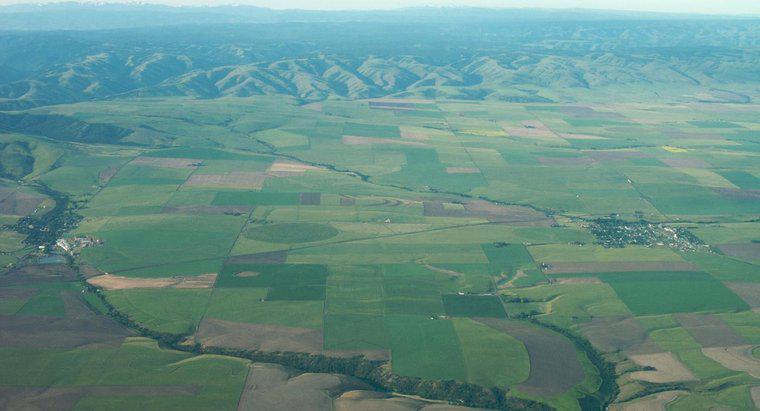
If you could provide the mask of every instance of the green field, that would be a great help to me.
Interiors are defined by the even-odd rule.
[[[632,312],[638,315],[646,315],[685,312],[746,310],[750,307],[727,288],[708,274],[703,272],[631,272],[627,273],[603,273],[598,275],[601,280],[609,284]]]
[[[157,347],[134,334],[88,346],[56,323],[82,315],[70,296],[85,293],[89,311],[117,314],[145,334],[179,342],[181,349],[248,350],[276,362],[306,364],[306,372],[334,372],[359,355],[377,362],[371,365],[435,392],[453,381],[507,390],[507,397],[536,400],[563,409],[591,408],[600,387],[621,386],[618,402],[643,401],[652,393],[677,389],[683,392],[668,407],[686,409],[710,405],[743,408],[756,377],[714,354],[719,348],[760,345],[760,269],[753,258],[758,239],[758,152],[747,133],[759,128],[752,104],[694,103],[686,106],[638,102],[612,106],[592,101],[561,103],[430,98],[406,103],[336,99],[315,106],[286,96],[226,97],[217,100],[167,97],[61,104],[32,111],[143,129],[129,140],[95,145],[55,144],[30,135],[4,137],[10,142],[38,141],[35,166],[22,180],[4,179],[0,188],[2,264],[40,267],[49,254],[23,241],[55,203],[38,182],[69,196],[70,210],[78,216],[59,233],[71,241],[98,240],[72,253],[71,264],[78,269],[63,281],[48,272],[42,285],[22,270],[0,277],[0,315],[47,327],[52,337],[31,347],[0,343],[0,363],[12,371],[0,374],[2,386],[168,385],[179,393],[162,395],[85,395],[75,405],[80,408],[234,408],[243,388],[248,362],[224,356],[199,356]],[[663,383],[647,381],[640,373],[652,372],[641,356],[661,355],[683,366],[689,377]],[[100,294],[82,292],[85,281],[106,278]],[[594,227],[613,220],[604,234],[622,240],[611,246]],[[200,386],[192,400],[175,386]]]

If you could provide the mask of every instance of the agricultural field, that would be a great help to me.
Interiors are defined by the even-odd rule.
[[[61,235],[73,244],[84,238],[94,241],[71,252],[79,273],[64,283],[2,288],[2,315],[68,318],[71,303],[59,296],[79,294],[85,285],[104,299],[92,298],[137,328],[119,328],[125,335],[105,349],[9,346],[3,362],[44,360],[55,361],[111,355],[132,356],[165,364],[106,384],[140,384],[130,391],[162,406],[167,399],[203,395],[198,407],[220,408],[250,395],[243,388],[250,364],[230,357],[197,357],[156,347],[138,335],[176,336],[186,348],[262,353],[290,352],[340,361],[359,356],[386,366],[391,375],[428,381],[450,380],[506,390],[508,397],[573,410],[612,400],[622,407],[661,401],[678,410],[701,404],[742,408],[750,403],[760,371],[752,350],[760,341],[760,272],[753,247],[758,241],[757,148],[746,132],[760,129],[750,114],[756,106],[692,105],[688,108],[644,105],[606,106],[427,101],[388,109],[404,102],[328,101],[318,111],[287,98],[268,96],[211,101],[176,99],[83,103],[38,109],[35,113],[70,113],[92,122],[115,121],[108,112],[127,109],[151,127],[177,137],[168,145],[161,139],[136,146],[107,145],[92,151],[67,149],[55,169],[32,177],[76,202],[77,224]],[[15,385],[51,385],[81,406],[138,404],[82,380],[75,392],[58,383],[82,376],[3,376]],[[185,361],[195,365],[168,381],[170,395],[144,385]],[[179,109],[201,111],[196,132],[185,130]],[[617,237],[627,221],[651,223],[642,235]],[[611,215],[619,221],[601,237],[589,224]],[[688,234],[688,242],[665,243],[651,230]],[[67,186],[67,175],[90,179],[90,185]],[[11,230],[3,244],[24,239]],[[266,113],[271,123],[261,124],[253,113]],[[642,121],[643,113],[656,109],[659,116]],[[416,118],[416,109],[437,114]],[[726,122],[716,133],[715,118]],[[213,377],[226,368],[224,380]]]
[[[0,409],[427,410],[468,409],[537,410],[739,410],[760,408],[760,122],[757,19],[691,18],[622,13],[604,17],[596,12],[463,10],[460,17],[438,9],[338,14],[228,7],[213,8],[211,27],[196,21],[197,12],[146,5],[59,5],[41,18],[26,5],[0,10],[0,239]]]

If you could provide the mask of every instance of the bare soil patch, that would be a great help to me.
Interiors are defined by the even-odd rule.
[[[11,270],[0,278],[0,286],[15,285],[21,285],[45,281],[77,281],[77,273],[71,267],[61,264],[40,264],[38,265],[28,265],[15,268]]]
[[[140,288],[166,288],[170,287],[177,288],[208,288],[212,287],[217,277],[217,273],[211,273],[195,276],[185,276],[154,278],[136,278],[107,274],[90,278],[86,281],[95,286],[108,290],[116,290]]]
[[[517,137],[535,139],[543,139],[556,140],[561,139],[557,134],[540,121],[536,120],[522,121],[520,126],[516,127],[510,124],[505,124],[501,126],[508,135]]]
[[[554,332],[516,321],[491,318],[477,318],[476,320],[495,329],[506,333],[521,341],[528,351],[531,367],[528,379],[515,387],[519,390],[529,395],[544,396],[560,395],[584,380],[584,372],[577,358],[574,345],[567,339],[561,335]]]
[[[266,174],[279,177],[285,177],[297,175],[300,175],[308,171],[318,171],[322,170],[321,168],[307,164],[277,159],[268,169]]]
[[[404,129],[404,127],[401,127],[400,134],[402,138],[407,139],[425,141],[430,139],[430,135],[427,134],[420,131],[412,131]]]
[[[251,277],[255,277],[260,275],[260,273],[259,272],[249,271],[243,271],[235,274],[236,277],[244,277],[242,278]]]
[[[662,392],[634,400],[629,402],[620,403],[611,405],[609,409],[611,411],[666,411],[666,405],[677,399],[679,395],[687,394],[685,391],[665,391]]]
[[[193,174],[184,184],[190,186],[221,187],[255,189],[261,189],[268,175],[264,173],[254,172],[231,172],[222,174]]]
[[[567,139],[576,140],[607,140],[610,138],[600,136],[585,134],[563,133],[558,134],[563,138]]]
[[[654,368],[654,370],[646,371],[638,371],[631,373],[631,378],[654,383],[664,383],[684,381],[691,381],[697,379],[688,368],[684,365],[671,353],[656,353],[654,354],[647,354],[631,355],[630,359],[640,366]]]
[[[74,409],[77,403],[85,396],[171,396],[184,395],[193,396],[197,394],[200,388],[190,385],[169,386],[165,385],[151,386],[142,386],[110,385],[108,386],[43,387],[13,386],[0,387],[0,409],[11,410],[15,409],[34,410],[55,410]]]
[[[203,160],[199,159],[183,158],[168,158],[152,157],[140,156],[128,163],[132,165],[147,166],[169,168],[196,168]]]
[[[125,338],[133,334],[131,331],[103,316],[92,314],[78,318],[31,316],[14,315],[10,316],[0,316],[0,346],[9,347],[32,348],[75,348],[93,344],[115,346],[120,345]]]
[[[760,408],[760,386],[755,386],[750,388],[750,392],[752,400],[756,408]]]
[[[286,351],[316,353],[321,353],[323,346],[323,334],[321,330],[290,327],[268,324],[253,324],[225,321],[206,317],[201,323],[195,335],[197,341],[206,346],[215,346],[268,351]]]
[[[595,277],[573,277],[563,278],[555,278],[551,280],[552,283],[559,284],[601,284],[603,283],[599,278]]]
[[[423,403],[414,399],[399,397],[392,397],[388,395],[377,394],[374,392],[354,391],[350,391],[335,400],[334,405],[335,411],[412,411],[419,410]]]
[[[103,185],[107,184],[111,179],[115,176],[119,169],[119,167],[110,167],[100,172],[99,175],[98,179],[100,184]]]
[[[621,272],[644,271],[693,271],[698,269],[690,263],[686,262],[649,262],[643,261],[641,262],[562,262],[552,263],[550,267],[544,269],[544,273],[551,274],[592,273],[599,272]]]
[[[456,278],[464,276],[464,274],[460,272],[455,271],[441,268],[433,266],[429,264],[425,264],[424,267],[432,271],[433,271],[448,275]]]
[[[760,283],[750,283],[731,282],[727,283],[723,283],[727,286],[744,300],[748,304],[752,307],[756,308],[760,307]]]
[[[388,350],[323,350],[323,331],[305,328],[289,327],[271,324],[253,324],[227,321],[211,318],[204,318],[195,335],[195,340],[206,346],[215,346],[274,352],[281,351],[302,352],[314,354],[322,354],[327,356],[348,358],[361,355],[371,360],[387,361],[391,358]]]
[[[440,217],[465,217],[465,208],[458,209],[450,208],[446,208],[442,202],[429,201],[425,201],[423,204],[423,216]]]
[[[702,353],[729,369],[733,370],[746,372],[754,378],[760,378],[760,361],[752,355],[752,350],[756,347],[753,345],[740,345],[742,346],[724,347],[710,347],[702,349]]]
[[[16,191],[11,194],[0,201],[0,214],[23,216],[30,214],[40,205],[44,199],[44,197]]]
[[[741,244],[718,244],[715,246],[725,254],[747,261],[760,262],[760,243],[745,243]]]
[[[38,293],[38,289],[20,288],[0,288],[0,300],[5,299],[28,299],[32,297]]]
[[[333,411],[333,398],[340,396],[345,391],[371,389],[368,385],[354,378],[339,374],[313,373],[297,374],[293,371],[279,365],[272,364],[254,363],[250,368],[245,385],[238,403],[238,410],[282,410]]]
[[[321,205],[321,193],[315,192],[304,192],[299,194],[299,201],[300,205]]]
[[[631,349],[644,343],[647,338],[646,330],[632,317],[627,317],[615,316],[613,317],[599,317],[593,318],[591,322],[582,326],[582,333],[594,346],[605,352],[623,351]]]
[[[694,338],[702,347],[719,347],[745,345],[747,341],[719,317],[714,315],[708,314],[685,313],[674,315],[678,321]]]
[[[356,199],[352,197],[342,196],[341,196],[339,200],[340,205],[343,206],[354,206],[356,203]]]
[[[517,270],[515,274],[511,279],[504,283],[498,286],[499,289],[506,289],[512,287],[517,280],[521,278],[527,277],[527,274],[522,270]],[[499,277],[498,281],[503,281],[508,276],[504,275],[503,275]]]
[[[744,199],[756,200],[760,200],[760,190],[746,190],[727,188],[719,188],[715,187],[711,189],[718,194],[725,197],[729,198]]]
[[[344,135],[342,139],[343,144],[350,145],[362,145],[385,144],[395,144],[409,146],[419,146],[417,147],[427,146],[427,144],[416,141],[409,141],[409,139],[404,140],[402,139],[396,139],[373,137],[369,137],[348,135]]]
[[[638,151],[626,149],[628,150],[585,150],[582,152],[595,160],[607,162],[615,162],[624,161],[628,159],[641,158],[648,158],[653,156]]]
[[[414,411],[412,410],[427,411],[462,410],[476,410],[472,408],[443,404],[439,402],[426,401],[422,399],[411,396],[393,396],[388,394],[370,391],[348,391],[334,401],[334,411]]]
[[[585,165],[589,165],[595,163],[594,159],[587,157],[537,157],[537,160],[542,164],[549,165],[564,166]]]
[[[446,169],[446,173],[451,174],[477,174],[481,173],[481,169],[474,167],[447,167]]]
[[[661,158],[660,161],[672,167],[677,168],[700,168],[702,169],[711,167],[710,165],[702,159],[696,158],[668,157],[670,158]]]
[[[93,311],[82,301],[81,292],[70,290],[65,291],[61,291],[60,295],[64,305],[65,313],[67,318],[76,319],[84,319],[93,317]]]

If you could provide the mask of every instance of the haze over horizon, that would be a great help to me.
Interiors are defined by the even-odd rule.
[[[632,2],[593,0],[389,0],[379,4],[370,0],[333,0],[322,2],[316,2],[312,0],[252,0],[235,1],[225,0],[159,0],[147,2],[135,2],[115,0],[97,1],[81,1],[81,3],[135,3],[158,4],[177,6],[202,6],[247,5],[276,9],[331,10],[387,10],[414,7],[469,7],[514,8],[563,9],[593,9],[597,10],[705,14],[760,15],[760,2],[755,2],[740,0],[729,0],[718,2],[707,0],[643,0]],[[64,0],[56,0],[37,2],[31,2],[27,0],[0,0],[0,6],[24,4],[45,4],[67,2]]]

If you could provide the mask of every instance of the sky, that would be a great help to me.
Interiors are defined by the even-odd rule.
[[[140,0],[147,3],[158,3],[174,5],[201,5],[244,4],[279,9],[349,10],[366,9],[390,9],[408,7],[437,6],[467,6],[509,8],[574,8],[669,12],[679,12],[713,14],[747,14],[760,15],[760,0],[564,0],[381,0],[325,0],[321,1],[313,0]],[[56,1],[60,0],[0,0],[0,5]],[[128,2],[128,0],[104,0],[108,2]],[[102,2],[103,0],[85,0],[82,2]]]

